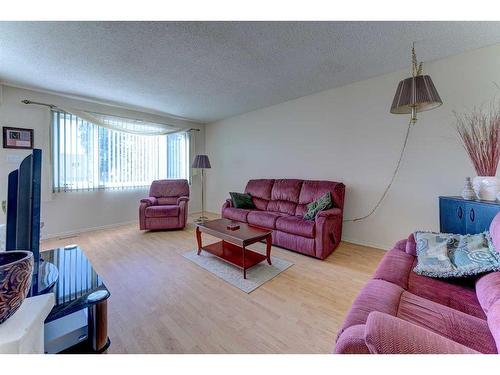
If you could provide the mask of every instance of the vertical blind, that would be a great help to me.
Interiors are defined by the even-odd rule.
[[[183,132],[166,135],[140,135],[123,132],[99,126],[87,121],[72,114],[60,111],[53,111],[53,130],[52,134],[53,152],[53,181],[54,191],[109,189],[149,186],[154,179],[173,178],[189,178],[189,133]]]

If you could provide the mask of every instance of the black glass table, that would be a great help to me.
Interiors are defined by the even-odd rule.
[[[46,351],[51,352],[84,352],[97,353],[105,351],[110,346],[110,341],[107,335],[107,303],[110,293],[106,287],[103,280],[97,273],[81,248],[77,244],[40,252],[40,261],[37,274],[32,282],[31,295],[38,295],[51,292],[55,294],[55,305],[45,321]]]

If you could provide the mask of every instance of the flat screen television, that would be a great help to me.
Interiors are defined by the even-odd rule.
[[[6,231],[6,250],[28,250],[33,252],[34,258],[34,272],[35,280],[38,273],[40,259],[40,254],[39,250],[40,242],[40,216],[41,194],[41,169],[42,151],[39,149],[33,149],[32,153],[22,161],[19,168],[9,173],[8,178],[7,214]]]

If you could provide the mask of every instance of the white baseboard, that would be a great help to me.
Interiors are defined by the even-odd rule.
[[[50,234],[41,236],[41,240],[55,239],[65,237],[76,236],[82,233],[96,231],[105,229],[109,229],[125,225],[129,225],[135,223],[138,225],[138,220],[130,221],[110,224],[94,227],[89,227],[75,230]],[[202,212],[189,212],[188,210],[188,215],[196,215]]]
[[[95,231],[114,228],[122,226],[136,223],[138,225],[137,219],[132,221],[124,222],[105,225],[94,227],[90,227],[76,230],[45,235],[41,236],[41,240],[56,239],[65,237],[76,236],[82,233]]]
[[[379,249],[386,251],[390,250],[396,242],[395,240],[394,243],[390,245],[377,243],[375,242],[361,240],[353,238],[345,237],[343,237],[342,240],[344,242],[348,242],[353,244],[358,245],[376,248]]]

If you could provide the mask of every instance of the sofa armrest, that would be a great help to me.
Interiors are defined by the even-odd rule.
[[[181,202],[185,202],[189,201],[189,196],[182,196],[178,198],[177,201],[177,205],[180,205]]]
[[[337,338],[334,350],[334,354],[370,354],[365,341],[365,324],[358,324],[349,327],[342,331]]]
[[[316,218],[316,219],[320,217],[327,217],[325,218],[331,217],[342,216],[342,210],[338,208],[333,208],[325,210],[324,210],[317,213]]]
[[[140,200],[139,213],[139,226],[140,230],[147,230],[145,213],[147,207],[158,204],[157,203],[157,198],[153,197],[148,197]]]
[[[404,320],[381,312],[375,311],[369,314],[366,324],[365,331],[365,341],[370,353],[377,354],[478,354],[478,352],[426,329]]]
[[[189,197],[186,196],[178,197],[177,204],[179,207],[180,212],[179,213],[179,223],[180,227],[184,227],[185,226],[187,222],[188,208]]]
[[[404,239],[397,241],[393,248],[403,252],[406,252],[407,239]]]
[[[226,208],[233,207],[232,200],[230,199],[226,199],[226,200],[223,205],[222,208],[223,211]]]
[[[149,197],[141,199],[140,203],[144,203],[147,206],[156,205],[157,203],[157,198],[153,197]]]
[[[333,208],[327,210],[321,211],[316,215],[315,222],[315,256],[321,259],[325,259],[328,255],[332,253],[339,244],[341,240],[342,226],[342,219],[343,213],[341,209],[337,208]]]
[[[410,234],[406,243],[406,247],[405,249],[406,253],[411,254],[409,255],[417,256],[416,245],[416,241],[413,233],[411,234]]]
[[[226,200],[223,204],[223,205],[221,209],[221,217],[223,218],[225,217],[224,214],[225,209],[229,208],[233,206],[232,204],[232,200],[230,199],[226,199]]]

